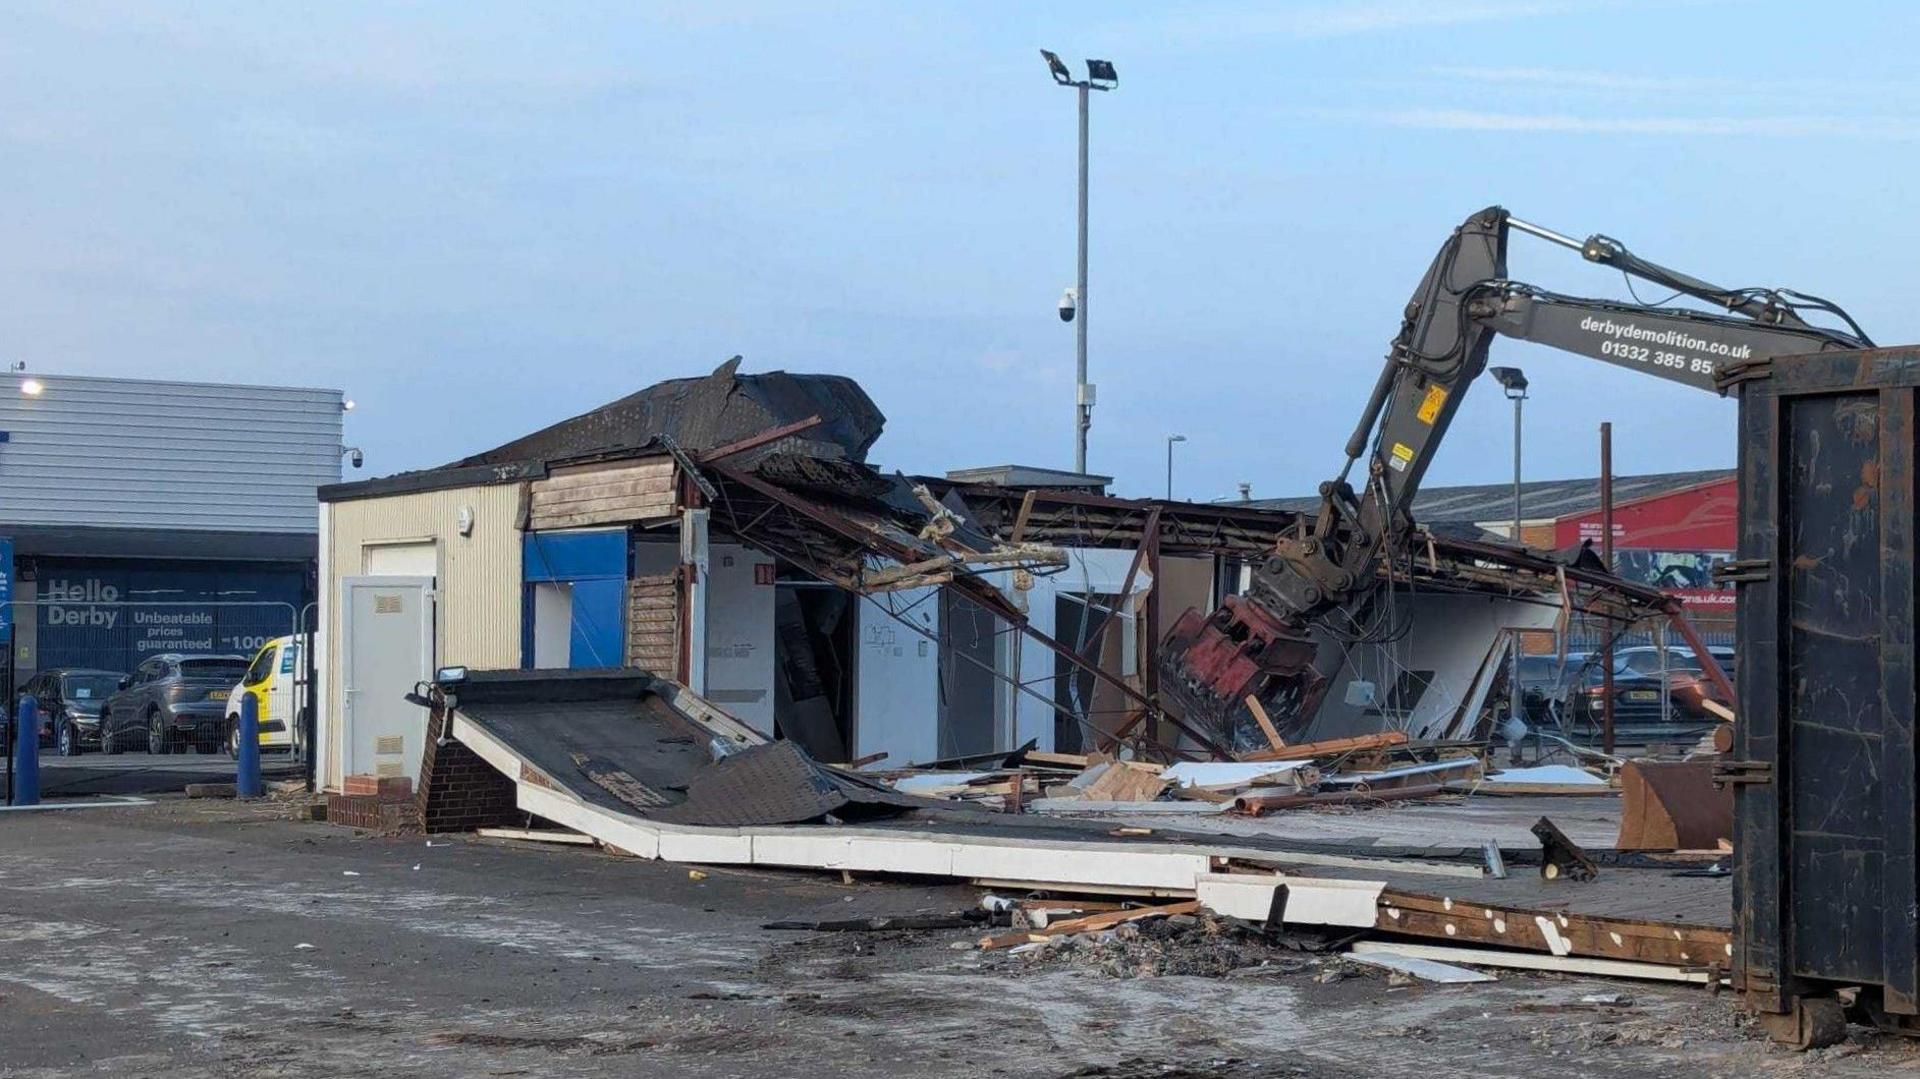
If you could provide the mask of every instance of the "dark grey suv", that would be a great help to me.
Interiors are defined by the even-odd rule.
[[[183,750],[190,745],[207,754],[220,750],[226,742],[225,710],[228,694],[247,670],[247,658],[237,655],[194,655],[166,654],[148,658],[120,681],[120,688],[107,702],[101,718],[101,752],[113,755],[138,746],[158,755]]]

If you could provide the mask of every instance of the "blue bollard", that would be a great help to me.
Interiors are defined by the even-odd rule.
[[[13,804],[19,806],[39,805],[40,801],[38,750],[39,726],[37,701],[29,694],[21,698],[15,719]]]
[[[241,705],[237,736],[237,762],[236,795],[241,798],[256,798],[262,795],[262,779],[259,748],[258,698],[253,692],[245,692]]]

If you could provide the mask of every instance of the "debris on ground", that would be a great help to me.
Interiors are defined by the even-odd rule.
[[[1114,978],[1195,977],[1278,977],[1318,972],[1324,982],[1371,975],[1385,977],[1386,971],[1358,967],[1342,956],[1327,953],[1340,942],[1311,934],[1274,931],[1237,919],[1197,912],[1139,918],[1094,931],[1036,935],[1028,944],[1002,950],[983,950],[980,957],[990,970],[1017,975],[1063,969],[1079,969]]]
[[[1283,810],[1358,805],[1475,794],[1613,795],[1618,791],[1608,777],[1587,769],[1565,765],[1496,770],[1487,765],[1482,744],[1411,740],[1399,731],[1248,750],[1232,760],[1151,762],[1104,752],[1081,754],[1047,753],[1024,747],[1003,758],[988,756],[869,773],[903,794],[966,803],[993,810],[1072,816],[1125,812],[1172,813],[1224,813],[1256,817]]]

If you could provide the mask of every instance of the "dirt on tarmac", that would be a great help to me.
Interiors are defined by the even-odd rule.
[[[286,805],[163,800],[146,806],[0,815],[0,1076],[786,1076],[790,1075],[1111,1077],[1688,1075],[1875,1076],[1920,1068],[1920,1045],[1862,1032],[1834,1049],[1799,1055],[1769,1046],[1724,999],[1695,988],[1511,974],[1494,983],[1442,987],[1232,934],[1181,944],[1196,923],[1017,956],[976,951],[977,929],[824,933],[762,929],[766,923],[971,910],[981,894],[971,887],[720,868],[699,871],[592,851],[455,837],[382,838],[290,819]],[[1581,1003],[1593,993],[1625,994],[1626,1005]]]

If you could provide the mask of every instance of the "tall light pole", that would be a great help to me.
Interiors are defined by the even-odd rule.
[[[1527,397],[1528,382],[1523,372],[1516,367],[1495,367],[1490,370],[1514,405],[1512,538],[1516,546],[1524,546],[1522,538],[1522,406]],[[1520,679],[1520,635],[1516,630],[1513,637],[1509,684],[1510,716],[1523,717],[1523,700]]]
[[[1079,309],[1076,337],[1075,470],[1085,474],[1087,467],[1087,438],[1096,388],[1087,380],[1088,236],[1088,127],[1090,90],[1109,91],[1117,85],[1117,74],[1112,62],[1104,60],[1086,60],[1088,78],[1077,80],[1057,54],[1043,48],[1042,53],[1055,83],[1078,90],[1078,214],[1077,273],[1072,306],[1063,300],[1061,311],[1063,317],[1072,318],[1074,305]]]
[[[1166,490],[1166,499],[1170,501],[1173,499],[1173,452],[1174,444],[1187,441],[1187,437],[1180,434],[1175,434],[1167,437]]]

